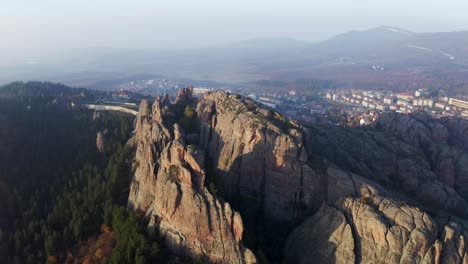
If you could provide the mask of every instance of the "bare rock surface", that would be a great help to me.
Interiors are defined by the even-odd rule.
[[[315,215],[307,219],[297,228],[292,232],[285,246],[285,263],[355,263],[356,258],[354,252],[355,247],[351,227],[347,222],[343,213],[335,208],[328,206],[324,204]]]
[[[194,256],[204,256],[207,262],[230,263],[256,263],[255,255],[242,244],[244,227],[241,215],[206,188],[207,170],[212,171],[220,181],[227,201],[244,196],[257,203],[266,217],[289,224],[299,221],[286,240],[283,253],[285,263],[468,263],[467,249],[468,189],[468,125],[465,121],[448,119],[435,120],[423,115],[409,115],[385,114],[371,127],[356,129],[315,125],[304,128],[271,109],[244,97],[223,92],[209,92],[198,100],[192,96],[192,88],[180,90],[173,106],[166,97],[153,103],[142,101],[135,123],[135,135],[128,143],[135,147],[134,174],[129,197],[129,208],[144,212],[149,220],[149,228],[157,231],[163,238],[166,245],[173,251]],[[199,130],[186,133],[176,121],[187,106],[195,110]]]
[[[285,263],[466,263],[468,257],[465,239],[468,234],[465,221],[454,218],[435,219],[419,207],[399,196],[389,192],[382,187],[358,175],[343,171],[333,166],[328,169],[328,173],[331,178],[328,189],[332,195],[329,201],[330,206],[324,204],[315,214],[307,219],[289,235],[285,249]]]
[[[403,141],[421,151],[429,162],[438,180],[456,190],[456,192],[466,199],[468,198],[468,120],[456,118],[446,119],[435,119],[426,114],[421,113],[410,115],[399,115],[395,113],[385,113],[374,125],[374,127],[396,136]]]
[[[386,188],[398,191],[407,195],[423,204],[436,210],[446,210],[463,217],[468,216],[468,204],[466,200],[467,194],[465,180],[468,176],[467,166],[463,163],[467,160],[467,153],[448,146],[438,148],[438,152],[431,152],[434,156],[435,162],[425,153],[424,149],[418,148],[422,143],[411,144],[386,130],[340,128],[332,127],[312,126],[309,131],[310,138],[308,148],[344,169],[363,176],[374,182],[378,183]],[[441,133],[436,133],[436,138],[442,139]],[[423,136],[411,136],[415,138],[430,138]]]
[[[205,261],[215,263],[255,263],[256,259],[252,252],[242,246],[243,225],[241,215],[232,209],[229,204],[221,201],[212,195],[204,186],[205,175],[204,164],[204,154],[202,150],[190,151],[184,141],[184,130],[177,124],[167,128],[163,121],[164,115],[161,111],[161,102],[157,101],[151,106],[148,101],[143,101],[140,106],[140,112],[137,117],[135,125],[135,136],[128,142],[136,147],[136,154],[134,162],[134,174],[129,197],[129,205],[131,209],[144,212],[149,220],[149,228],[159,233],[168,247],[174,252],[195,257],[203,257]]]
[[[108,131],[107,129],[103,131],[99,131],[96,136],[96,146],[99,152],[103,153],[104,152],[105,152],[106,147],[108,144],[109,138]]]
[[[207,150],[208,158],[212,160],[213,168],[221,177],[228,197],[245,196],[252,197],[261,203],[266,213],[275,218],[289,220],[300,214],[302,208],[318,208],[325,199],[325,192],[321,189],[323,178],[309,165],[309,159],[300,127],[290,123],[279,114],[271,110],[263,108],[250,100],[222,92],[206,93],[197,106],[197,112],[201,122],[201,128],[200,145]]]

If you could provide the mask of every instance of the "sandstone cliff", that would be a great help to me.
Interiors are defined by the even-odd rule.
[[[430,164],[433,171],[439,181],[452,188],[466,200],[468,196],[468,120],[450,118],[438,119],[433,119],[429,115],[422,113],[411,115],[399,115],[395,113],[387,113],[380,118],[374,125],[376,129],[385,131],[390,134],[397,136],[398,138],[421,151]]]
[[[419,116],[383,115],[373,128],[351,129],[317,125],[305,128],[284,118],[281,114],[241,96],[220,92],[207,93],[198,100],[192,97],[192,88],[180,90],[174,105],[169,103],[167,96],[152,103],[142,101],[135,125],[135,135],[129,142],[136,150],[133,178],[128,207],[145,213],[149,220],[149,228],[158,231],[172,250],[194,256],[204,255],[209,262],[246,263],[255,262],[255,256],[243,246],[242,235],[244,228],[241,216],[226,203],[207,190],[207,171],[214,172],[214,177],[220,181],[225,200],[232,201],[244,196],[257,205],[265,219],[273,219],[289,225],[300,223],[289,235],[284,247],[284,262],[292,263],[468,263],[466,239],[468,213],[466,185],[467,171],[467,124],[459,120],[434,120]],[[183,112],[192,117],[194,110],[198,129],[185,134],[180,125],[193,124],[181,118]],[[274,233],[278,230],[265,227],[263,232]],[[250,220],[258,215],[242,215]],[[253,236],[263,235],[257,232]]]
[[[357,175],[344,171],[332,166],[327,171],[331,179],[328,189],[333,194],[328,201],[330,205],[323,205],[317,213],[305,221],[291,233],[285,248],[285,263],[292,263],[463,263],[468,263],[468,246],[465,241],[468,234],[466,221],[460,219],[440,216],[436,219],[416,206],[408,204],[406,200],[396,194],[387,192],[384,188]]]
[[[309,148],[342,168],[363,176],[382,185],[387,188],[401,192],[434,210],[446,210],[457,215],[464,217],[468,215],[468,205],[465,199],[466,192],[457,191],[454,185],[447,184],[441,179],[451,177],[447,172],[438,171],[436,164],[444,164],[445,162],[440,155],[432,162],[431,157],[423,149],[416,147],[421,143],[414,143],[409,139],[405,140],[385,129],[357,129],[320,126],[314,126],[309,129]],[[462,162],[466,160],[466,154],[445,144],[443,144],[437,149],[441,150],[448,149],[449,153],[458,153],[455,162],[458,166],[458,177],[461,184],[468,175],[466,172],[467,166]],[[456,188],[461,190],[467,187],[463,185]],[[415,128],[409,130],[414,132]],[[401,123],[409,124],[405,121]],[[436,145],[428,144],[433,147]]]
[[[208,158],[212,160],[213,167],[223,183],[228,198],[239,196],[251,197],[260,203],[266,214],[277,219],[290,220],[301,213],[306,208],[318,208],[325,199],[324,193],[320,188],[324,179],[310,167],[310,161],[301,127],[286,120],[280,114],[255,103],[249,99],[221,92],[207,94],[198,104],[197,111],[201,124],[200,146],[206,149]]]
[[[165,113],[161,109],[159,100],[152,105],[147,101],[142,101],[135,125],[135,136],[128,142],[136,147],[136,154],[134,164],[134,176],[131,186],[129,201],[129,207],[135,210],[144,212],[149,220],[149,228],[158,232],[168,247],[175,252],[196,257],[204,257],[206,261],[220,263],[255,263],[255,256],[242,245],[243,226],[241,216],[231,208],[229,204],[221,201],[210,194],[204,186],[204,151],[195,147],[186,145],[182,128],[177,124],[170,125],[163,121]]]

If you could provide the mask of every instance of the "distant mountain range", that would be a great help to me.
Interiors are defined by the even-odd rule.
[[[338,35],[318,43],[309,43],[285,38],[255,39],[212,48],[159,51],[148,51],[109,49],[104,48],[83,50],[60,56],[56,59],[50,58],[46,61],[37,61],[33,64],[3,68],[0,74],[0,82],[6,82],[15,79],[43,79],[96,88],[95,85],[103,81],[126,80],[136,76],[162,75],[171,78],[189,78],[199,80],[208,80],[229,83],[245,83],[261,80],[292,80],[304,78],[326,79],[339,81],[342,85],[383,87],[394,86],[415,87],[427,85],[450,87],[468,82],[468,31],[435,33],[417,33],[390,26],[382,26],[364,31],[352,31]]]

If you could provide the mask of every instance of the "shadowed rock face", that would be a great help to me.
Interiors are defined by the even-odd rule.
[[[353,261],[352,252],[356,263],[468,263],[466,239],[467,235],[467,212],[465,185],[463,179],[468,176],[466,172],[466,122],[461,120],[436,120],[424,115],[401,115],[390,113],[384,115],[370,128],[356,129],[316,126],[309,128],[310,138],[308,148],[340,166],[330,164],[327,170],[327,204],[314,215],[302,223],[289,237],[285,251],[286,260],[292,263],[315,263],[306,258],[296,258],[295,256],[315,256],[321,259],[348,263]],[[345,231],[348,224],[352,232],[352,246]],[[329,251],[330,246],[337,251]],[[453,214],[463,217],[457,219]],[[431,214],[424,212],[429,209]]]
[[[234,95],[229,95],[223,92],[207,93],[204,98],[200,100],[197,106],[197,111],[201,124],[200,144],[207,152],[208,158],[212,160],[213,168],[222,179],[228,198],[239,196],[245,196],[253,198],[261,204],[266,214],[274,218],[284,220],[290,220],[299,215],[307,208],[318,208],[325,199],[325,192],[321,189],[323,178],[311,168],[303,134],[300,126],[283,121],[279,114],[255,104],[251,101]]]
[[[297,228],[292,232],[285,248],[285,263],[355,263],[354,244],[351,226],[347,223],[343,213],[338,210],[323,204],[317,213],[313,216],[307,219]]]
[[[385,131],[397,137],[406,143],[423,152],[425,158],[429,163],[432,170],[439,181],[452,188],[467,201],[468,197],[468,120],[458,119],[434,119],[426,114],[403,115],[399,115],[395,113],[389,113],[382,116],[374,126],[376,129]]]
[[[175,123],[171,128],[162,123],[164,116],[157,101],[151,106],[148,101],[142,101],[135,125],[135,136],[128,142],[136,147],[136,154],[134,162],[134,174],[129,197],[129,207],[136,210],[145,212],[149,220],[149,228],[157,231],[163,238],[166,245],[175,252],[192,256],[203,256],[207,262],[234,263],[256,263],[255,256],[241,245],[243,226],[241,216],[231,209],[230,205],[219,200],[212,196],[204,186],[204,151],[196,148],[188,148],[185,143],[183,130]]]
[[[436,130],[447,131],[441,124],[433,124],[433,134],[424,134],[427,124],[411,125],[410,116],[395,115],[399,120],[392,119],[384,114],[374,128],[357,129],[316,126],[310,128],[310,134],[309,148],[346,170],[352,171],[380,184],[385,187],[402,193],[435,210],[445,210],[464,217],[468,215],[468,205],[465,199],[467,197],[465,180],[468,176],[467,169],[467,152],[449,145],[443,140],[449,136],[442,136],[447,132],[436,132]],[[412,129],[406,129],[412,136],[406,136],[394,131],[390,127],[397,127],[407,125]],[[449,156],[448,161],[443,153]]]
[[[396,194],[389,192],[382,187],[358,175],[343,171],[335,166],[330,166],[328,170],[329,182],[328,190],[331,195],[327,205],[323,205],[317,213],[306,220],[292,232],[288,239],[285,249],[286,263],[318,263],[312,259],[316,259],[323,263],[457,263],[464,263],[468,261],[467,246],[465,240],[468,234],[466,230],[467,224],[464,220],[454,218],[450,219],[442,217],[436,220],[416,206],[408,205],[407,201]]]
[[[209,262],[236,263],[251,263],[256,261],[252,253],[242,246],[243,225],[240,215],[211,194],[205,187],[206,170],[213,169],[223,186],[227,200],[245,197],[255,200],[267,218],[291,223],[295,220],[302,223],[288,235],[284,250],[284,263],[468,263],[466,237],[468,208],[466,200],[467,154],[467,123],[459,120],[435,120],[422,116],[383,115],[372,128],[350,129],[317,125],[305,128],[284,119],[281,115],[246,98],[221,92],[208,93],[198,101],[191,97],[191,89],[183,89],[174,105],[157,100],[152,104],[143,100],[135,124],[135,136],[128,142],[136,148],[133,179],[129,199],[129,208],[145,212],[149,220],[149,228],[158,231],[171,250],[193,256],[204,255]],[[187,105],[196,109],[200,132],[186,137],[182,128],[174,122]]]

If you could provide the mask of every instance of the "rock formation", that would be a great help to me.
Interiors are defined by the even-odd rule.
[[[306,220],[297,228],[292,232],[286,245],[285,252],[285,263],[355,263],[354,244],[352,231],[350,226],[346,221],[344,214],[340,211],[324,204],[315,215]]]
[[[468,247],[465,242],[467,234],[467,223],[461,219],[440,217],[436,220],[416,206],[408,205],[408,201],[395,194],[390,193],[380,186],[352,173],[345,172],[335,167],[330,167],[327,172],[332,179],[328,188],[331,193],[335,193],[329,201],[330,206],[324,204],[317,213],[305,221],[291,233],[285,248],[285,263],[318,263],[314,260],[323,263],[455,263],[468,263]]]
[[[177,123],[169,127],[163,121],[164,115],[160,108],[160,102],[156,101],[151,107],[149,101],[142,101],[135,125],[135,136],[128,142],[136,147],[136,154],[134,164],[134,176],[131,186],[129,201],[129,207],[135,210],[144,212],[149,220],[149,228],[159,233],[168,247],[176,253],[185,254],[195,257],[204,257],[206,261],[220,263],[256,263],[255,256],[242,245],[243,226],[241,216],[231,208],[229,204],[222,201],[213,196],[204,186],[205,175],[204,164],[204,151],[193,146],[187,146],[184,141],[184,131]]]
[[[135,147],[134,175],[129,198],[129,207],[145,213],[149,221],[149,228],[157,231],[172,251],[195,256],[205,256],[208,262],[237,263],[255,263],[255,257],[242,243],[243,225],[241,215],[205,187],[208,170],[213,172],[222,185],[225,199],[229,201],[247,197],[252,203],[256,203],[266,217],[286,223],[301,223],[288,235],[284,249],[284,263],[468,263],[466,239],[468,223],[467,185],[468,153],[467,122],[459,120],[435,120],[422,116],[382,115],[373,127],[356,129],[333,127],[318,125],[303,127],[272,110],[243,97],[223,92],[206,93],[199,101],[192,97],[192,88],[180,90],[174,104],[157,99],[153,104],[143,100],[135,124],[135,136],[128,142]],[[199,130],[186,135],[177,120],[182,120],[184,109],[195,109]]]
[[[212,160],[213,168],[222,181],[228,198],[239,196],[253,197],[271,217],[284,220],[290,220],[296,215],[301,213],[303,208],[318,208],[325,199],[324,193],[320,188],[324,179],[311,168],[303,134],[300,126],[290,123],[279,114],[271,110],[258,105],[250,100],[222,92],[208,93],[198,102],[197,111],[201,124],[200,146],[207,150],[208,158]]]
[[[345,169],[368,178],[387,188],[402,192],[423,204],[436,210],[447,210],[459,216],[468,216],[468,205],[464,197],[466,193],[458,192],[450,185],[443,182],[440,178],[454,178],[446,174],[438,176],[435,164],[439,164],[439,168],[443,168],[450,173],[451,163],[446,167],[442,167],[444,161],[440,159],[440,155],[434,162],[425,154],[424,150],[416,147],[420,143],[408,144],[412,140],[404,141],[401,136],[392,134],[385,130],[340,128],[334,127],[314,126],[309,129],[310,143],[308,147],[325,158]],[[462,182],[468,175],[466,171],[466,165],[458,164],[460,173],[457,178]],[[466,158],[466,151],[464,155],[459,153],[457,161],[462,163]],[[452,149],[448,153],[462,152]],[[438,149],[443,150],[447,148],[446,144]],[[466,188],[464,185],[457,188]]]
[[[395,113],[387,113],[381,117],[375,125],[375,128],[386,132],[396,136],[408,144],[420,150],[429,162],[435,175],[439,181],[452,188],[466,200],[468,196],[468,120],[450,118],[436,119],[431,118],[429,115],[422,113],[411,115],[399,115]]]
[[[99,152],[104,153],[109,140],[108,137],[109,137],[107,128],[106,130],[98,132],[96,138],[96,146]]]
[[[185,105],[193,102],[193,95],[192,97],[193,91],[193,87],[191,86],[187,88],[180,89],[177,96],[175,100],[175,104],[185,104]]]

